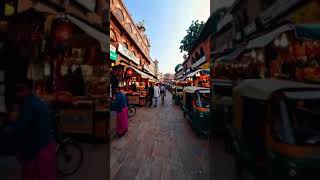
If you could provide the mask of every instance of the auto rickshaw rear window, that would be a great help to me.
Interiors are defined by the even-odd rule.
[[[320,99],[309,99],[301,100],[301,97],[297,100],[298,95],[293,97],[297,99],[292,99],[289,98],[281,102],[283,102],[281,107],[273,106],[273,114],[278,118],[273,118],[274,134],[277,140],[286,143],[300,145],[320,145]]]
[[[287,98],[292,99],[298,99],[302,100],[307,99],[320,99],[320,91],[302,91],[296,92],[292,91],[290,92],[286,92],[284,93]]]
[[[196,105],[199,107],[205,108],[209,108],[210,106],[210,93],[208,92],[204,92],[206,93],[199,92],[196,100]]]

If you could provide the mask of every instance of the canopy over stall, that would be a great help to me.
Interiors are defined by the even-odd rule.
[[[235,59],[245,51],[245,47],[241,47],[237,49],[236,49],[225,55],[218,58],[217,59],[218,62],[227,62],[231,61]]]
[[[271,43],[274,39],[282,33],[288,31],[295,29],[293,25],[284,25],[266,34],[255,39],[249,41],[248,46],[247,44],[246,49],[249,49],[262,48],[266,46]]]
[[[106,34],[99,31],[93,27],[92,27],[86,23],[70,15],[65,16],[73,23],[76,25],[85,32],[89,35],[95,39],[99,42],[100,42],[101,48],[102,51],[107,52],[108,52],[110,47],[108,46],[109,38]]]
[[[186,77],[192,77],[196,75],[198,73],[206,74],[210,74],[210,69],[201,69],[197,70],[187,75]]]

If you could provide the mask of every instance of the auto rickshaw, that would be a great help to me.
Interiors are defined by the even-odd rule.
[[[172,100],[176,105],[180,105],[181,103],[183,88],[182,86],[173,86],[172,89]]]
[[[234,122],[232,131],[230,132],[233,138],[233,155],[237,171],[241,175],[245,171],[255,179],[320,179],[320,173],[318,173],[320,166],[320,86],[283,80],[269,79],[252,79],[243,81],[233,90],[234,110]]]
[[[183,96],[182,107],[185,117],[190,121],[191,125],[196,131],[198,133],[208,135],[209,131],[210,108],[210,89],[201,87],[200,87],[189,86],[184,88],[183,92]]]
[[[212,129],[215,135],[222,135],[226,133],[226,125],[225,121],[231,121],[229,120],[233,118],[231,111],[232,113],[232,97],[233,81],[229,80],[219,79],[214,79],[212,80],[211,97],[211,112],[213,121],[212,122]]]

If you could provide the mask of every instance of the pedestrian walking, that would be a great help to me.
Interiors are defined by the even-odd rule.
[[[117,86],[116,91],[115,99],[112,105],[112,110],[116,111],[117,113],[117,124],[116,131],[118,136],[120,137],[124,135],[128,130],[128,113],[127,100],[126,95],[122,93],[119,87],[118,88]]]
[[[152,83],[148,90],[149,102],[150,100],[149,105],[149,107],[151,107],[153,103],[154,93],[154,86]]]
[[[159,96],[160,98],[160,89],[157,83],[155,87],[154,85],[154,96],[153,97],[155,101],[154,103],[154,107],[157,107],[158,101]]]
[[[17,158],[21,165],[21,170],[22,180],[56,180],[56,154],[55,150],[56,144],[54,140],[52,123],[50,119],[48,106],[32,93],[32,82],[28,80],[23,80],[17,84],[16,88],[17,90],[17,95],[19,102],[19,111],[16,119],[12,121],[3,129],[6,136],[15,139],[17,150]]]
[[[166,95],[166,89],[163,83],[160,88],[161,100],[162,104],[164,104],[164,99]]]

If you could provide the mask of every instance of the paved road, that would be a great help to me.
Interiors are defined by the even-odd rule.
[[[229,154],[225,152],[224,145],[223,141],[219,139],[214,139],[212,144],[211,147],[212,148],[211,152],[211,162],[210,166],[211,172],[211,179],[214,180],[239,180],[239,179],[236,175],[232,155]]]
[[[111,158],[110,163],[112,180],[130,180],[134,179],[139,180],[189,180],[198,179],[209,180],[209,166],[208,141],[195,135],[188,122],[183,116],[183,114],[179,107],[171,103],[171,94],[167,93],[166,101],[164,105],[160,105],[156,108],[152,107],[145,107],[137,108],[137,113],[135,117],[130,118],[128,134],[120,138],[115,138],[111,140]]]
[[[108,166],[108,161],[109,163],[108,157],[107,144],[92,144],[82,143],[81,145],[84,151],[84,161],[82,166],[76,174],[67,177],[59,178],[59,180],[74,180],[107,179],[108,177],[108,172],[106,169]],[[14,157],[0,157],[0,180],[20,180],[20,168],[18,163]]]

